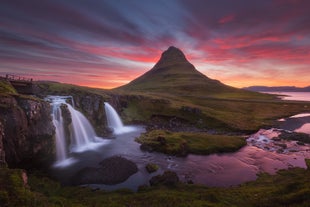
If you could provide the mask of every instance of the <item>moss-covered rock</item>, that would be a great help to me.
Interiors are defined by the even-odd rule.
[[[158,175],[151,178],[150,181],[149,180],[151,186],[165,185],[166,186],[176,186],[179,182],[179,178],[177,174],[175,172],[171,171],[165,171],[162,175]]]
[[[155,151],[162,152],[168,154],[180,156],[185,156],[189,153],[196,154],[206,154],[236,151],[247,144],[244,138],[240,136],[214,135],[206,133],[196,132],[174,132],[162,130],[153,130],[140,135],[140,137],[136,138],[137,142],[141,143],[140,149],[148,151]]]
[[[159,168],[159,166],[153,163],[148,163],[145,167],[148,172],[148,173],[152,173],[157,171]]]

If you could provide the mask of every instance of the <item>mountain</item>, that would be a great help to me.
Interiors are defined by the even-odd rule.
[[[251,86],[249,87],[243,88],[243,89],[251,91],[262,92],[310,92],[310,86],[301,88],[300,87],[290,86],[279,86],[275,87],[259,86]]]
[[[181,50],[171,45],[167,50],[163,52],[159,60],[152,69],[147,72],[141,76],[127,84],[116,89],[119,90],[130,91],[155,92],[174,93],[181,94],[190,92],[191,94],[195,93],[198,94],[202,92],[206,94],[212,94],[220,92],[235,92],[240,90],[226,85],[217,80],[214,80],[209,78],[200,72],[187,60],[185,56]]]

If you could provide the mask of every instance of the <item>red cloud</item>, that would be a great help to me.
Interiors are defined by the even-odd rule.
[[[231,22],[235,19],[235,15],[233,14],[225,16],[220,19],[219,19],[218,23],[223,24]]]

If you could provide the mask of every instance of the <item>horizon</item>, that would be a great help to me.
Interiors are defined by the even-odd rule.
[[[202,73],[212,79],[216,79],[227,85],[239,88],[254,86],[288,86],[305,87],[309,86],[310,40],[309,36],[310,30],[310,17],[307,10],[310,6],[310,2],[306,0],[265,0],[257,2],[249,2],[245,0],[238,0],[233,3],[227,0],[221,0],[217,2],[197,0],[195,2],[183,0],[179,1],[118,1],[98,1],[94,0],[89,2],[77,1],[48,1],[44,2],[33,0],[27,2],[17,0],[3,2],[0,11],[1,22],[0,27],[0,75],[11,74],[32,78],[39,81],[53,81],[96,88],[109,89],[115,88],[126,84],[150,70],[160,58],[161,53],[173,45],[183,51],[187,59]]]

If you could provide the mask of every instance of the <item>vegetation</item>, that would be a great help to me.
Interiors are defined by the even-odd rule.
[[[156,172],[159,168],[159,166],[153,163],[148,163],[150,164],[147,164],[145,168],[146,168],[146,170],[150,173]]]
[[[8,81],[4,80],[0,80],[0,94],[2,93],[17,94],[16,90],[14,88]]]
[[[239,136],[213,135],[205,133],[191,132],[174,132],[159,130],[152,130],[154,131],[147,132],[143,134],[138,138],[136,138],[136,141],[142,144],[142,149],[154,150],[160,152],[173,155],[187,155],[188,153],[197,154],[206,154],[236,151],[247,144],[244,138]]]
[[[39,81],[35,83],[38,88],[37,95],[43,96],[50,95],[69,95],[74,96],[75,94],[80,95],[94,94],[101,95],[106,95],[106,90],[102,89],[90,88],[91,87],[79,86],[70,84],[66,84],[57,82],[47,81]]]
[[[169,207],[180,206],[189,206],[193,207],[204,206],[236,206],[257,207],[262,206],[266,207],[289,206],[308,206],[310,201],[310,161],[307,159],[308,169],[294,168],[287,170],[281,170],[276,175],[260,174],[256,181],[246,183],[237,187],[223,188],[218,188],[195,185],[181,184],[171,187],[162,186],[150,187],[141,187],[136,193],[126,190],[121,190],[110,192],[106,192],[98,190],[92,190],[86,187],[63,187],[58,183],[53,181],[46,177],[31,175],[28,180],[28,185],[24,184],[21,174],[22,170],[10,169],[4,168],[0,170],[0,184],[1,188],[0,193],[0,206],[7,206],[88,206],[101,206],[110,207],[133,206],[137,207],[142,206],[156,207],[163,206]]]
[[[301,133],[291,132],[293,133],[286,132],[282,132],[279,137],[279,138],[287,140],[294,140],[299,142],[300,143],[306,143],[310,144],[310,136],[309,134]]]

